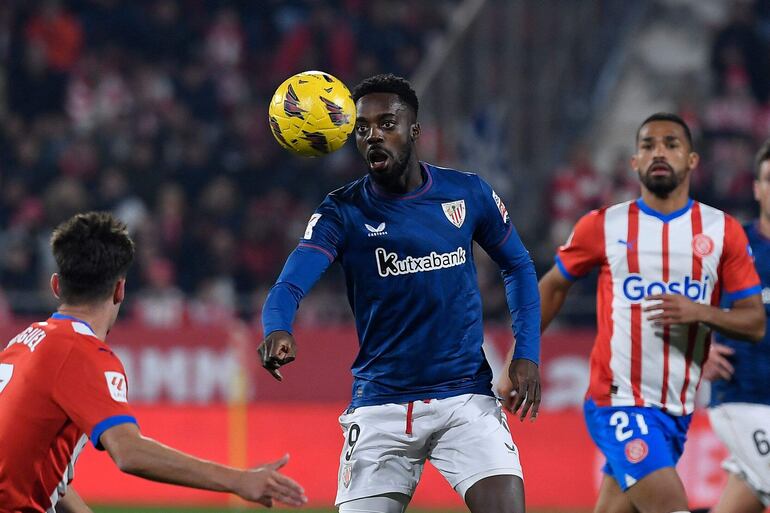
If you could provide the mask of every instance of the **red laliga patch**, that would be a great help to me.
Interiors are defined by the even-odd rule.
[[[694,236],[692,242],[692,248],[694,253],[702,257],[708,256],[713,252],[714,248],[714,243],[712,239],[708,236],[704,234],[700,233]]]
[[[625,448],[625,454],[628,461],[632,463],[637,463],[643,460],[648,455],[648,446],[644,440],[637,438],[626,443]]]

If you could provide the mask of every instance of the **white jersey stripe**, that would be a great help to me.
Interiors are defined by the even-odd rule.
[[[618,205],[608,208],[605,214],[605,247],[613,284],[612,307],[612,319],[614,328],[610,342],[611,350],[609,365],[613,376],[614,384],[620,390],[629,391],[631,387],[630,379],[631,371],[630,363],[631,359],[631,319],[630,314],[622,297],[614,292],[617,282],[621,280],[620,276],[628,275],[627,244],[631,243],[627,240],[629,216],[629,203],[623,203]],[[611,395],[611,405],[618,406],[628,404],[625,394],[616,394]]]
[[[73,450],[71,459],[64,471],[62,478],[50,496],[51,506],[47,512],[48,513],[55,513],[55,507],[60,498],[65,495],[69,482],[71,482],[74,477],[74,467],[78,457],[88,441],[87,435],[83,434],[75,445]]]
[[[686,412],[688,409],[688,391],[692,379],[692,375],[695,370],[692,365],[694,353],[699,343],[699,327],[691,325],[687,327],[687,332],[682,337],[686,342],[686,347],[682,349],[684,356],[682,374],[682,382],[680,386],[679,400],[684,406]],[[703,229],[700,205],[695,203],[691,211],[691,236],[693,241],[702,236]],[[702,255],[694,251],[694,243],[691,243],[688,248],[691,260],[691,275],[694,280],[700,281],[703,275],[702,270]]]
[[[642,400],[646,403],[652,398],[656,401],[660,400],[664,371],[664,352],[661,337],[662,328],[654,325],[647,320],[649,314],[644,312],[642,320],[642,377],[641,386]],[[639,247],[639,275],[644,276],[649,281],[662,281],[664,265],[661,248],[663,237],[663,224],[656,218],[640,212]],[[641,301],[642,307],[647,307],[650,303],[646,301]],[[663,290],[652,290],[651,292],[659,293]],[[650,258],[645,258],[640,255],[650,255]]]

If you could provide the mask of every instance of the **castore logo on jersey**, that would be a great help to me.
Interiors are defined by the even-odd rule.
[[[376,228],[366,223],[364,225],[368,232],[367,235],[369,237],[374,237],[387,235],[387,231],[385,230],[386,226],[385,222],[381,222]]]
[[[707,275],[702,282],[694,279],[686,275],[682,281],[671,281],[667,282],[659,281],[647,281],[641,276],[637,274],[630,274],[623,282],[623,293],[626,298],[634,303],[640,301],[647,296],[657,294],[679,294],[684,295],[694,301],[705,301],[708,299],[709,287],[709,278]]]

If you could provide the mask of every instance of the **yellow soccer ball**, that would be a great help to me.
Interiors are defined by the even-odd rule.
[[[269,121],[272,133],[278,142],[285,148],[301,156],[318,156],[330,153],[342,147],[353,129],[356,115],[355,104],[347,87],[339,80],[330,74],[319,71],[306,71],[292,76],[282,83],[274,93],[269,108]]]

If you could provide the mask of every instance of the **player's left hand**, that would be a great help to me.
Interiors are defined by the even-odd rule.
[[[689,298],[681,294],[658,294],[645,297],[645,301],[654,303],[647,306],[642,310],[646,313],[652,313],[646,318],[650,321],[659,326],[667,326],[677,324],[687,324],[696,323],[701,320],[701,315],[704,305],[694,302]]]
[[[728,358],[736,351],[731,347],[714,342],[712,342],[710,348],[708,358],[702,368],[702,374],[703,378],[712,381],[721,379],[726,380],[730,380],[735,371],[734,367]]]
[[[520,421],[526,419],[528,412],[532,421],[536,420],[541,400],[541,391],[539,371],[538,365],[532,361],[522,358],[513,360],[509,367],[508,373],[512,386],[511,399],[509,408],[512,413],[517,414],[520,408],[521,410],[519,415]]]
[[[288,505],[298,507],[303,506],[307,501],[303,488],[295,481],[278,471],[287,463],[289,458],[287,453],[279,460],[251,469],[238,472],[238,476],[233,487],[233,492],[244,499],[261,504],[269,508],[273,507],[275,501]]]

